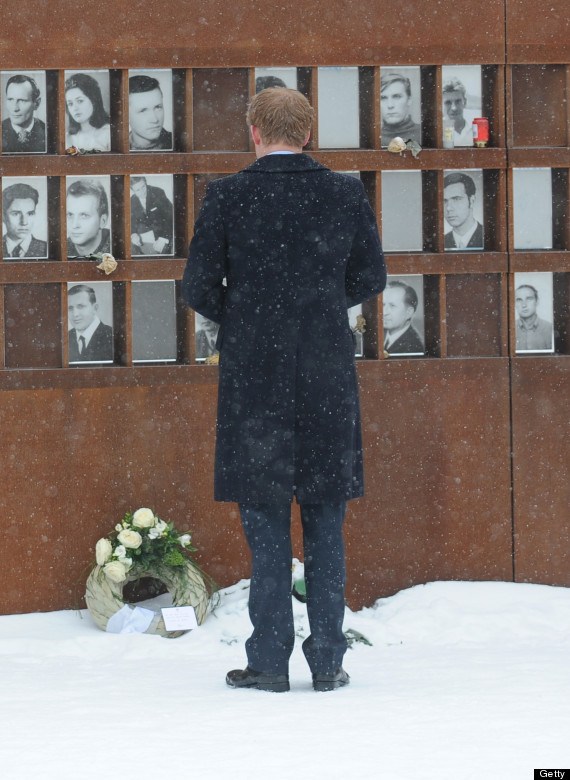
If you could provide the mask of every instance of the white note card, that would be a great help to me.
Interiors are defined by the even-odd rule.
[[[198,625],[194,608],[191,606],[184,606],[182,607],[170,607],[161,609],[162,615],[165,625],[166,631],[190,630],[198,627]]]

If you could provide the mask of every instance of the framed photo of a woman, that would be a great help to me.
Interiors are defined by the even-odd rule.
[[[85,151],[109,152],[111,148],[110,115],[110,82],[108,69],[97,71],[65,71],[65,109],[66,133],[65,142],[66,148],[73,146]]]

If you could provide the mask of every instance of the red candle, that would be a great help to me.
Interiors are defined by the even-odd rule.
[[[486,118],[480,117],[482,118],[474,118],[472,123],[474,144],[477,147],[486,147],[489,141],[489,120]]]

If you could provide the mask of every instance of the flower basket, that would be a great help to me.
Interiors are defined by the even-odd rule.
[[[127,513],[122,522],[116,526],[114,534],[99,540],[96,550],[97,564],[88,576],[85,597],[88,609],[98,627],[105,631],[111,617],[124,607],[123,589],[126,584],[144,578],[153,578],[163,583],[172,597],[173,606],[191,606],[195,609],[196,620],[199,625],[205,620],[212,595],[215,590],[213,582],[190,557],[190,534],[180,534],[171,523],[165,523],[148,509],[141,509],[133,514]],[[157,611],[152,621],[145,632],[175,639],[187,631],[167,631],[161,613]]]

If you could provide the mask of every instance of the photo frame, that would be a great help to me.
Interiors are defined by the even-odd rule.
[[[318,67],[318,142],[319,148],[358,148],[360,143],[359,90],[359,75],[357,67]]]
[[[297,67],[259,67],[254,70],[255,82],[255,89],[256,93],[271,87],[285,87],[291,89],[298,89]]]
[[[48,194],[48,186],[47,177],[2,177],[2,254],[4,261],[23,261],[47,258],[49,245]]]
[[[465,170],[444,170],[443,193],[444,239],[444,251],[482,251],[485,247],[484,224],[484,182],[482,169],[469,169]]]
[[[421,86],[421,66],[396,66],[394,67],[381,67],[380,72],[381,81],[380,104],[381,126],[381,147],[386,148],[393,139],[400,136],[404,142],[411,140],[421,145],[422,139]]]
[[[514,296],[515,318],[516,354],[535,353],[554,353],[554,337],[553,272],[527,272],[514,274],[514,282],[515,292]]]
[[[174,204],[174,180],[172,174],[146,174],[130,176],[131,241],[131,256],[173,256],[175,243]]]
[[[515,250],[536,249],[553,249],[553,205],[552,168],[513,168],[513,204],[514,246]]]
[[[397,356],[421,356],[425,354],[425,320],[424,297],[424,280],[423,275],[405,275],[393,276],[389,275],[387,279],[387,285],[383,293],[383,310],[384,350],[390,357]]]
[[[19,71],[3,71],[0,75],[2,122],[2,154],[45,154],[47,150],[47,114],[46,105],[47,95],[45,70],[23,70]]]
[[[382,171],[381,176],[382,208],[382,244],[385,252],[421,252],[423,248],[423,207],[422,176],[421,171],[408,170]]]
[[[474,142],[473,129],[472,123],[474,118],[481,117],[482,107],[482,71],[480,65],[443,65],[442,70],[442,108],[444,123],[443,130],[445,134],[445,123],[448,122],[453,130],[453,146],[458,147],[472,147]]]
[[[108,70],[66,70],[64,74],[65,134],[65,148],[74,146],[84,151],[111,152],[111,127],[110,74]]]
[[[141,280],[132,282],[132,311],[133,363],[159,363],[175,362],[177,358],[176,313],[176,303],[175,282],[168,280]]]
[[[156,152],[173,150],[173,78],[172,69],[138,69],[129,71],[129,147],[131,152]]]
[[[88,257],[92,255],[112,252],[111,197],[111,181],[110,176],[67,176],[66,181],[66,219],[67,253],[68,257]]]
[[[208,358],[214,357],[217,353],[215,346],[220,326],[195,311],[195,358],[196,362],[206,362]]]
[[[67,282],[69,365],[107,364],[113,363],[114,355],[113,330],[113,286],[111,282]]]
[[[355,353],[354,351],[355,357],[364,357],[364,335],[365,331],[360,330],[361,323],[359,319],[362,317],[362,305],[359,304],[348,309],[348,313],[349,325],[353,334]]]

